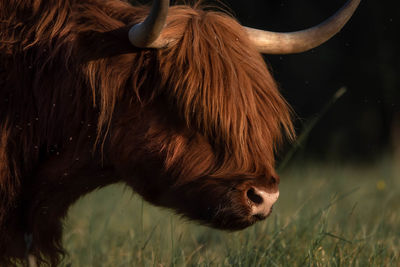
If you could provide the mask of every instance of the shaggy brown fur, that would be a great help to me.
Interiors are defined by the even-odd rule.
[[[57,265],[63,250],[61,245],[62,221],[70,205],[86,193],[111,183],[124,182],[152,203],[174,209],[192,219],[221,229],[241,229],[257,221],[248,215],[249,208],[243,193],[251,186],[258,186],[275,192],[279,181],[274,171],[274,151],[285,136],[293,137],[289,108],[278,92],[276,85],[259,53],[253,47],[240,25],[229,16],[221,13],[202,10],[198,7],[176,6],[171,8],[163,36],[181,36],[170,48],[159,50],[134,48],[128,43],[127,32],[130,26],[143,20],[149,11],[147,7],[132,7],[127,3],[115,0],[10,0],[0,2],[0,266],[15,264],[28,252],[36,256],[42,264]],[[32,235],[33,245],[29,248],[23,238]]]

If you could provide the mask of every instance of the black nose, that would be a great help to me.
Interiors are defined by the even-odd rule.
[[[247,194],[248,199],[252,202],[257,205],[259,205],[263,203],[263,198],[259,194],[258,195],[256,191],[253,187],[248,190],[246,196]]]
[[[271,212],[273,204],[276,202],[279,196],[279,192],[278,190],[272,193],[273,192],[267,192],[262,189],[256,188],[257,187],[252,187],[247,190],[246,194],[251,211],[251,215],[266,218]]]

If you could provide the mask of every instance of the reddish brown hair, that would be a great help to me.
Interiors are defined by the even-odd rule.
[[[289,139],[293,138],[290,110],[287,104],[278,92],[276,84],[260,55],[249,41],[245,32],[240,25],[228,15],[218,12],[204,11],[198,7],[177,6],[170,8],[167,24],[162,34],[164,38],[183,36],[177,43],[164,50],[120,56],[112,59],[106,58],[90,62],[86,67],[86,73],[90,80],[92,88],[98,88],[101,100],[101,107],[98,132],[110,124],[115,104],[118,98],[119,87],[123,92],[127,81],[140,101],[146,102],[161,94],[165,95],[175,107],[177,112],[190,128],[196,129],[227,154],[225,159],[234,160],[235,165],[242,170],[255,171],[261,166],[268,166],[272,169],[274,165],[273,154],[276,148],[283,140],[282,129]],[[147,12],[141,8],[135,8],[132,24],[138,23],[143,20]],[[84,20],[92,20],[103,26],[104,14],[93,17],[92,11]],[[157,53],[157,59],[151,63],[147,53]],[[143,87],[147,91],[149,87],[156,89],[150,93],[143,93]],[[122,67],[114,70],[109,68],[117,63]],[[152,84],[148,84],[149,77],[157,80]],[[133,66],[130,62],[143,62]],[[148,99],[141,99],[144,94]],[[260,162],[255,162],[255,158]]]
[[[77,149],[88,142],[99,151],[95,144],[104,144],[117,114],[116,107],[122,102],[147,108],[161,99],[167,104],[171,116],[177,115],[186,127],[196,132],[208,141],[219,159],[212,174],[215,178],[238,172],[256,175],[260,173],[274,174],[274,155],[276,148],[285,137],[293,138],[290,109],[279,93],[276,85],[261,56],[249,41],[241,26],[228,15],[219,12],[203,11],[200,7],[176,6],[171,8],[163,36],[182,36],[173,45],[161,50],[143,50],[132,47],[127,39],[127,28],[141,21],[148,13],[148,7],[133,7],[126,3],[114,0],[107,1],[91,0],[84,1],[64,0],[12,0],[0,2],[0,100],[4,101],[0,106],[0,241],[0,263],[7,255],[3,246],[12,239],[17,229],[11,229],[8,222],[19,219],[13,210],[20,208],[24,190],[34,183],[33,174],[39,164],[74,140]],[[181,163],[184,142],[178,138],[171,143],[164,143],[162,150],[166,150],[165,169],[172,169]],[[42,245],[48,250],[39,252],[54,265],[58,262],[58,254],[61,249],[60,240],[52,240],[53,244]],[[183,168],[195,168],[189,162]],[[88,136],[94,136],[93,140],[86,141]]]

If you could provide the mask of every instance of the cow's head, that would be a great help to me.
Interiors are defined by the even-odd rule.
[[[279,194],[279,179],[274,169],[274,154],[277,146],[286,138],[293,138],[290,109],[279,93],[276,84],[268,70],[260,53],[296,53],[311,49],[325,41],[339,31],[357,7],[359,0],[350,0],[345,7],[325,23],[307,30],[293,33],[270,33],[243,27],[230,17],[221,13],[199,10],[181,6],[169,8],[168,1],[156,1],[150,14],[143,23],[135,24],[128,33],[133,46],[140,47],[135,55],[136,65],[131,67],[132,75],[127,84],[128,88],[116,105],[114,99],[104,107],[115,105],[114,120],[109,125],[100,117],[110,134],[110,156],[116,170],[130,186],[147,200],[157,205],[169,207],[186,216],[217,228],[228,229],[241,229],[269,216]],[[139,17],[135,23],[141,22]]]

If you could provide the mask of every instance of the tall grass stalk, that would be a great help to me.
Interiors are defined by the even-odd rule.
[[[278,171],[282,171],[288,164],[292,159],[298,150],[303,146],[307,139],[310,133],[315,126],[323,117],[333,106],[347,91],[347,87],[342,87],[338,90],[337,90],[331,98],[325,105],[319,113],[311,119],[304,125],[303,130],[292,147],[287,153],[279,164]]]

